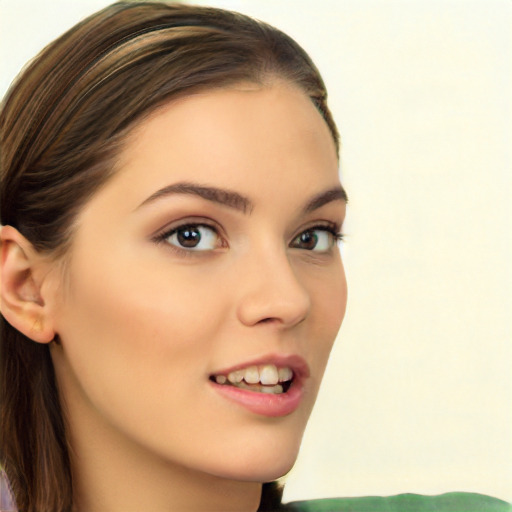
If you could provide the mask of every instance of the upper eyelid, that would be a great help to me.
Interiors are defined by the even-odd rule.
[[[155,231],[150,238],[154,240],[162,240],[169,236],[181,227],[188,226],[196,226],[203,227],[203,226],[216,232],[218,236],[226,238],[223,230],[219,225],[219,224],[212,220],[207,218],[197,217],[186,217],[169,223],[165,226]]]
[[[337,234],[341,234],[341,230],[342,226],[337,222],[330,221],[326,220],[321,220],[317,221],[313,221],[307,225],[302,227],[292,236],[292,240],[304,232],[313,230],[317,229],[321,229],[332,232]]]
[[[207,228],[214,232],[218,242],[222,245],[216,249],[230,247],[225,236],[220,234],[218,229],[214,226],[206,222],[185,222],[171,223],[168,227],[158,231],[151,237],[151,241],[158,245],[162,245],[171,250],[177,255],[181,257],[204,257],[213,253],[215,249],[202,249],[204,250],[182,247],[169,241],[170,237],[174,236],[179,229],[187,226],[202,227]],[[223,247],[225,243],[227,245]]]

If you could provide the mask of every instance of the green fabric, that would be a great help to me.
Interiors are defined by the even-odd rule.
[[[512,505],[498,499],[479,494],[454,492],[435,496],[426,496],[415,494],[403,494],[387,497],[368,497],[324,499],[294,502],[285,505],[284,511],[289,512],[512,512]]]

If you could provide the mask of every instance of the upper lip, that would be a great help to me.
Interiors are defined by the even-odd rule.
[[[282,367],[289,367],[293,372],[294,376],[304,380],[310,376],[310,370],[306,361],[302,356],[294,354],[290,355],[271,354],[256,358],[252,360],[215,371],[212,375],[226,375],[231,372],[247,368],[251,366],[270,365],[274,365],[279,368]]]

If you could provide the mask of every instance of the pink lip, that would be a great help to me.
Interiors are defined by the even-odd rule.
[[[310,376],[309,368],[305,360],[301,357],[296,355],[288,356],[271,355],[263,357],[219,371],[215,372],[215,375],[221,374],[226,375],[230,372],[247,367],[268,364],[273,364],[279,367],[290,367],[294,373],[294,377],[291,385],[286,393],[278,394],[269,394],[250,391],[231,386],[221,385],[211,381],[208,382],[216,391],[229,400],[236,403],[255,414],[270,417],[279,417],[288,415],[295,411],[300,405],[304,394],[303,385],[304,381]]]

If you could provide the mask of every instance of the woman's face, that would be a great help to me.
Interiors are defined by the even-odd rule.
[[[281,82],[268,87],[243,86],[201,93],[171,103],[143,122],[131,134],[119,162],[119,170],[80,212],[55,315],[55,327],[62,344],[52,346],[52,354],[73,437],[79,438],[82,429],[109,440],[107,451],[120,446],[134,446],[168,463],[227,478],[265,482],[283,474],[293,465],[346,304],[346,282],[335,235],[340,230],[345,211],[344,195],[340,185],[334,143],[325,122],[304,93]]]

